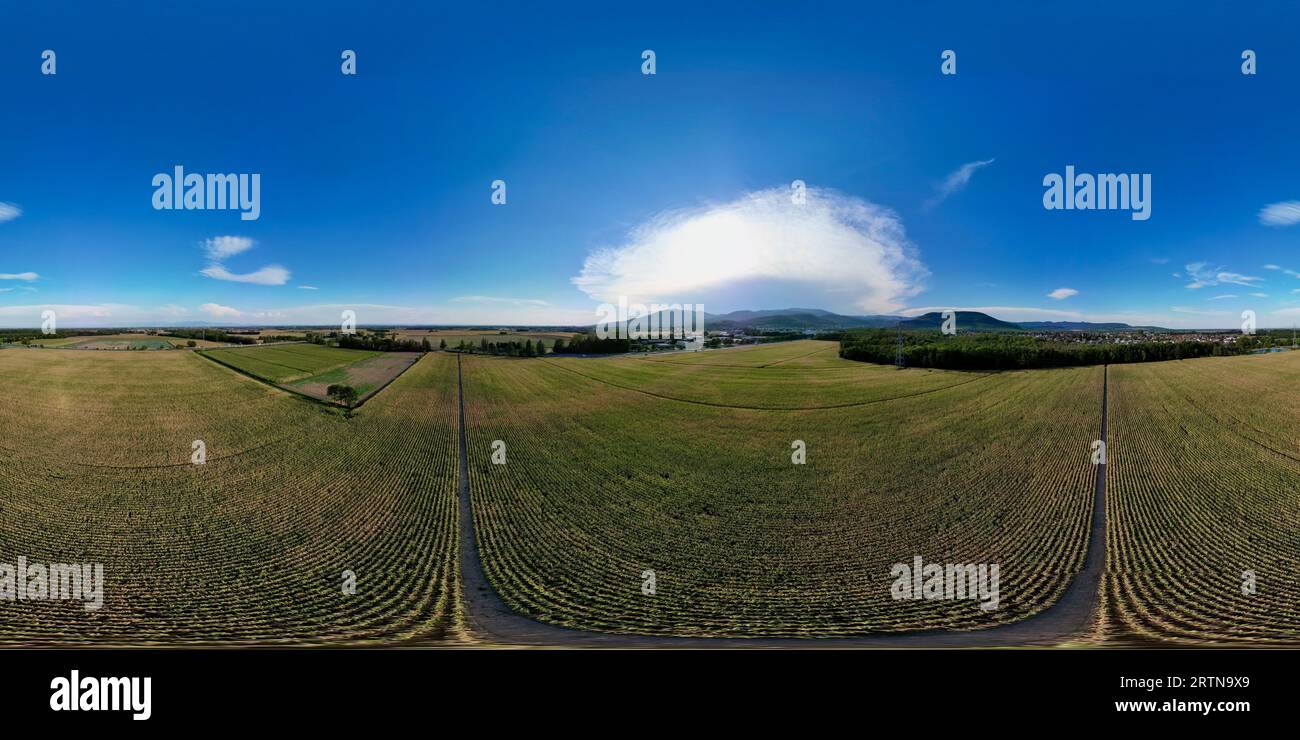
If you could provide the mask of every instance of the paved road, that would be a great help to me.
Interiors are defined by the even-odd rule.
[[[1015,623],[974,631],[931,631],[894,635],[818,638],[696,638],[613,634],[572,629],[540,622],[513,612],[502,600],[485,575],[478,552],[474,528],[465,427],[463,379],[458,354],[459,450],[460,455],[459,500],[460,568],[465,621],[475,638],[494,644],[537,646],[634,648],[852,648],[930,647],[937,648],[1054,645],[1087,632],[1095,622],[1100,584],[1106,561],[1105,514],[1106,464],[1096,466],[1093,514],[1084,566],[1054,605],[1034,616]],[[1100,439],[1106,441],[1108,372],[1104,367]]]

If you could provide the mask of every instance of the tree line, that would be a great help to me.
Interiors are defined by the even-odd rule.
[[[209,341],[232,344],[251,345],[258,343],[258,336],[254,334],[234,334],[222,330],[210,329],[172,329],[160,333],[160,335],[195,340],[205,339]]]
[[[1240,336],[1234,344],[1206,341],[1110,343],[1092,344],[1053,342],[1028,336],[982,333],[959,335],[912,331],[903,333],[904,356],[907,366],[965,370],[1003,370],[1144,362],[1242,354],[1262,346],[1271,346],[1272,337]],[[898,334],[895,330],[873,329],[845,333],[841,339],[839,355],[846,359],[886,364],[895,364]]]
[[[624,338],[600,338],[594,334],[584,334],[571,338],[567,343],[562,339],[557,339],[552,351],[557,354],[606,354],[625,353],[631,350],[632,340]]]

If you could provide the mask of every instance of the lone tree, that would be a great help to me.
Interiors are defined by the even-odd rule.
[[[439,348],[441,350],[446,350],[447,347],[446,340],[441,338]]]
[[[349,415],[358,398],[358,393],[353,387],[342,384],[332,384],[327,389],[327,395],[334,400],[348,408]]]

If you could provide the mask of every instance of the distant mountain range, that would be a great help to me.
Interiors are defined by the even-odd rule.
[[[723,314],[705,314],[705,325],[709,331],[731,331],[749,329],[773,331],[828,331],[840,329],[900,327],[911,330],[939,330],[943,322],[942,312],[933,312],[914,317],[886,315],[842,315],[821,309],[789,308],[790,309],[741,310]],[[1166,330],[1159,327],[1133,326],[1122,323],[1099,323],[1076,321],[1007,322],[981,312],[956,311],[956,324],[959,331],[1085,331]]]

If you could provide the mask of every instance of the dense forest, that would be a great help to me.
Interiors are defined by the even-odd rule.
[[[999,370],[1142,362],[1243,354],[1258,349],[1289,344],[1290,336],[1277,332],[1263,332],[1255,336],[1236,336],[1235,342],[1193,341],[1113,343],[1077,343],[1053,342],[1028,336],[991,333],[944,335],[938,332],[903,332],[905,362],[908,366],[966,370]],[[887,364],[895,364],[898,334],[894,330],[874,329],[843,333],[840,344],[840,356],[847,359]]]

